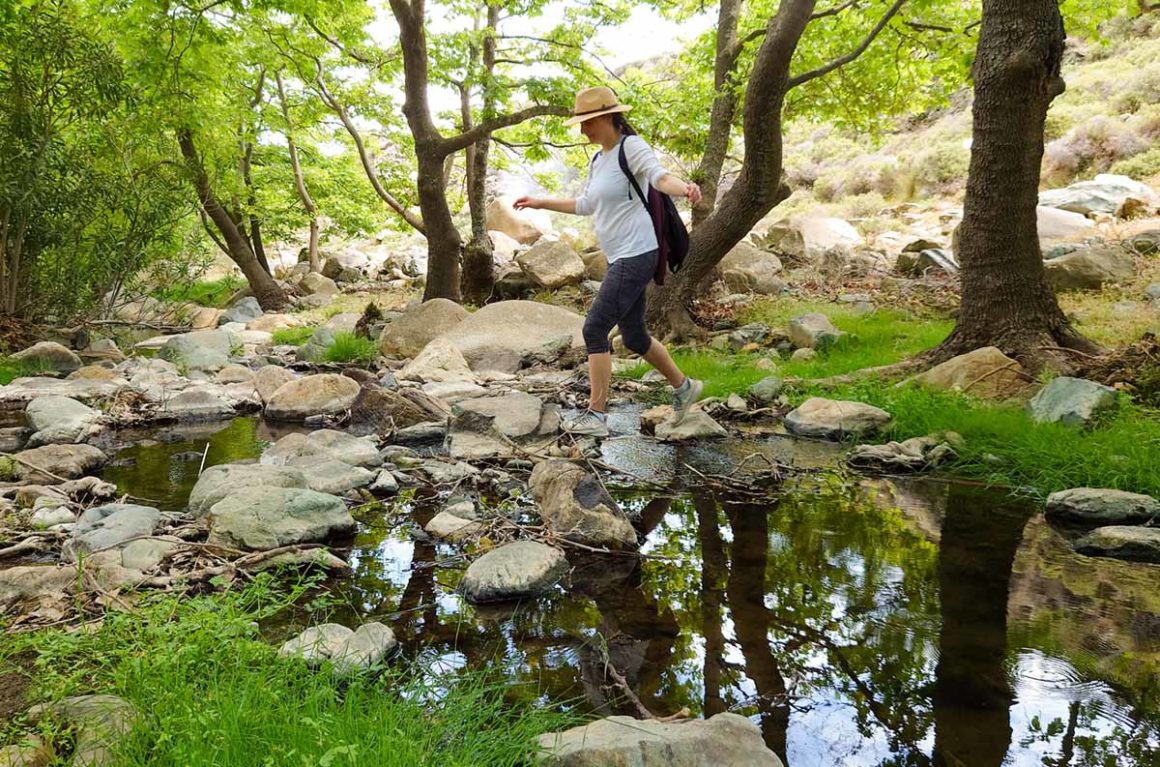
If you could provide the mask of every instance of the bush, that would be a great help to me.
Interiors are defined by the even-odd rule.
[[[1114,162],[1132,157],[1148,149],[1150,142],[1135,133],[1127,123],[1112,117],[1097,116],[1075,127],[1062,138],[1048,144],[1045,148],[1043,167],[1043,178],[1055,182],[1066,182],[1081,176],[1093,174],[1107,170]]]
[[[185,284],[175,285],[156,292],[157,298],[178,303],[193,303],[203,306],[215,308],[224,308],[232,296],[247,285],[244,279],[231,275],[216,280],[198,281]]]
[[[959,143],[948,142],[920,151],[912,157],[908,165],[918,191],[928,194],[945,194],[957,191],[965,187],[970,158],[970,149]]]
[[[377,344],[371,339],[359,336],[350,332],[340,332],[335,334],[335,341],[326,351],[325,357],[326,361],[343,363],[350,362],[369,363],[374,361],[378,354]]]
[[[1137,180],[1147,180],[1160,175],[1160,147],[1155,147],[1129,159],[1118,161],[1111,166],[1110,172],[1130,177]]]
[[[279,345],[302,346],[310,339],[316,329],[314,326],[302,326],[300,327],[287,328],[274,331],[272,335],[273,344]]]

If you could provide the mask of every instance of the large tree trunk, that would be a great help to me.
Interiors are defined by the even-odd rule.
[[[247,280],[253,294],[263,309],[268,311],[282,309],[287,304],[287,297],[281,288],[268,272],[263,269],[252,249],[229,213],[216,196],[200,159],[191,131],[183,129],[178,132],[179,146],[189,168],[194,187],[203,211],[220,233],[229,256],[240,268]]]
[[[416,148],[418,175],[418,193],[428,245],[428,258],[427,277],[423,301],[439,297],[460,302],[460,264],[463,243],[460,234],[453,221],[445,190],[442,171],[444,156],[432,147],[424,147],[417,143]]]
[[[1065,41],[1063,21],[1056,0],[985,0],[974,69],[973,141],[960,239],[962,302],[956,328],[944,344],[934,351],[934,359],[943,359],[984,346],[996,346],[1036,370],[1052,356],[1044,347],[1062,347],[1091,352],[1098,348],[1071,327],[1046,281],[1038,239],[1036,210],[1044,141],[1044,122],[1050,102],[1065,89],[1060,73]]]
[[[738,101],[736,87],[733,77],[740,51],[737,35],[738,22],[743,0],[721,0],[718,14],[714,78],[715,94],[711,109],[709,126],[704,153],[696,173],[703,192],[703,199],[692,211],[692,223],[695,229],[712,211],[718,195],[721,173],[729,146]]]
[[[486,230],[486,182],[491,136],[487,135],[468,148],[467,165],[467,193],[471,222],[471,237],[464,249],[463,260],[462,290],[465,300],[481,305],[492,296],[495,281],[492,244]],[[500,6],[490,2],[487,6],[487,28],[490,32],[483,39],[482,64],[485,78],[489,79],[494,70],[496,61],[496,43],[495,32],[499,22]],[[484,86],[483,120],[494,118],[497,108],[494,89]],[[469,108],[465,115],[463,130],[471,130]]]

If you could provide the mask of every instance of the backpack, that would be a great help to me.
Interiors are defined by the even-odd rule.
[[[648,212],[652,220],[658,244],[658,258],[654,281],[663,287],[666,269],[675,273],[679,271],[689,250],[689,233],[671,197],[650,186],[647,197],[642,191],[630,169],[626,158],[624,141],[622,139],[619,150],[619,165]]]

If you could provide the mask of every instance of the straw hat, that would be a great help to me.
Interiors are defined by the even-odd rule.
[[[565,125],[571,126],[603,115],[630,111],[630,106],[620,104],[615,93],[611,88],[600,86],[582,90],[576,94],[573,117],[566,120]]]

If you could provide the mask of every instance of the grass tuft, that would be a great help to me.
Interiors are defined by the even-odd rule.
[[[47,367],[39,363],[32,363],[10,358],[0,358],[0,385],[6,385],[18,378],[36,376],[46,372]]]
[[[325,359],[330,362],[345,363],[349,362],[368,363],[373,362],[378,355],[378,349],[376,343],[368,338],[357,336],[353,332],[343,331],[335,334],[335,342],[326,350]]]
[[[314,326],[298,326],[300,327],[285,328],[274,331],[272,335],[272,340],[275,345],[281,345],[302,346],[310,339],[316,329]]]
[[[224,308],[231,296],[239,290],[246,286],[246,280],[233,276],[227,276],[216,280],[200,281],[184,284],[174,285],[158,291],[155,295],[158,299],[180,303],[187,302],[214,308]]]

